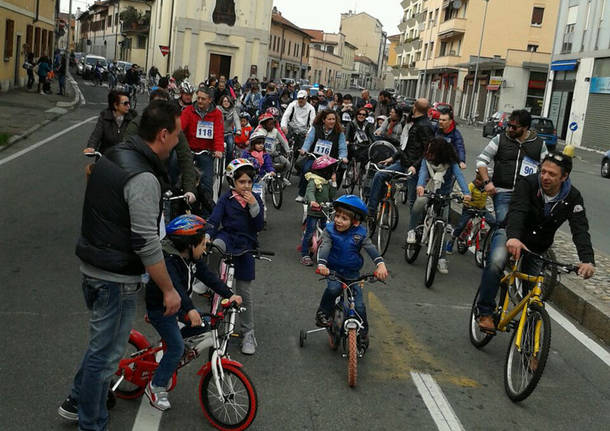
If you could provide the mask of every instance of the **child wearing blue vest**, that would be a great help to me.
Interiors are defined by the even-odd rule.
[[[366,228],[359,223],[367,217],[367,207],[361,199],[354,195],[343,195],[334,201],[335,212],[334,221],[326,226],[318,252],[318,272],[323,275],[328,275],[331,270],[345,278],[353,279],[358,277],[364,262],[360,253],[361,249],[365,250],[377,267],[375,273],[378,280],[385,280],[388,274],[385,264],[382,258],[368,236]],[[335,280],[329,280],[315,317],[316,325],[320,327],[330,327],[330,318],[336,299],[342,292],[342,286],[340,282]],[[360,334],[360,342],[364,348],[368,347],[368,323],[366,315],[366,310],[360,286],[356,284],[351,287],[354,295],[356,312],[362,317],[364,326]]]

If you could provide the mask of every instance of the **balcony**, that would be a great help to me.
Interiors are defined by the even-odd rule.
[[[406,21],[403,17],[403,21],[402,21],[398,24],[398,28],[401,33],[404,33],[406,30],[408,26],[407,23],[407,19]]]
[[[411,0],[402,0],[400,4],[403,9],[407,8],[411,3]]]
[[[423,10],[423,11],[415,15],[415,18],[418,23],[424,23],[426,19],[427,14],[427,10]]]
[[[435,58],[434,61],[434,67],[436,68],[457,67],[457,66],[460,61],[460,56],[453,54],[448,54],[450,55],[440,56]]]
[[[463,18],[454,18],[444,22],[440,24],[438,32],[438,37],[442,40],[451,38],[465,33],[466,29],[467,20]]]

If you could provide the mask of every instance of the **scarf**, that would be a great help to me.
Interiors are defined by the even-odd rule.
[[[436,192],[443,184],[445,175],[450,166],[447,164],[443,164],[435,165],[426,159],[426,163],[430,179],[426,187],[427,191]]]
[[[307,172],[305,175],[305,179],[308,181],[313,180],[316,188],[319,191],[321,191],[324,185],[329,183],[329,181],[322,177],[318,175],[311,172]]]
[[[247,203],[247,201],[239,194],[233,190],[232,191],[232,198],[233,198],[244,208],[246,207]]]
[[[250,153],[258,162],[259,163],[259,167],[262,167],[264,163],[264,151],[259,151],[251,150]]]

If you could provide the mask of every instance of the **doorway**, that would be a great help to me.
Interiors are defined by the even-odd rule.
[[[14,82],[14,86],[17,87],[20,85],[19,75],[21,68],[21,62],[20,58],[21,50],[21,35],[17,35],[16,38],[16,46],[14,51],[15,53],[15,63]]]
[[[231,56],[222,55],[216,54],[210,54],[209,71],[209,75],[214,74],[218,79],[222,74],[228,79],[230,78],[231,62]]]

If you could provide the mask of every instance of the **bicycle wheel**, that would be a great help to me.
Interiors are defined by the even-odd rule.
[[[416,233],[417,242],[413,244],[405,243],[404,250],[404,255],[406,263],[412,264],[417,258],[421,249],[420,239],[422,235],[423,231],[423,226],[420,226],[415,229]]]
[[[135,399],[140,397],[144,392],[146,385],[141,386],[123,379],[123,380],[116,389],[114,393],[117,398],[124,399]],[[125,358],[129,358],[134,353],[146,348],[147,346],[138,346],[134,340],[130,338],[128,344],[127,349],[125,354]],[[110,387],[112,388],[121,375],[121,370],[117,370],[116,375],[112,377]],[[155,355],[144,356],[142,359],[148,361],[156,362]],[[134,375],[139,373],[138,372],[135,361],[130,367]],[[149,381],[147,380],[153,376],[148,376],[143,373],[141,377],[143,381]]]
[[[475,246],[475,262],[479,268],[484,268],[485,262],[483,248],[487,237],[486,233],[479,230],[478,234],[478,240]]]
[[[479,328],[478,320],[479,314],[477,304],[480,292],[480,287],[475,296],[471,310],[470,316],[469,327],[469,337],[471,342],[475,347],[480,349],[486,345],[490,342],[494,335],[489,334],[482,332]]]
[[[356,329],[349,329],[348,332],[348,385],[353,388],[356,384],[357,378],[357,353],[357,338]]]
[[[283,188],[281,183],[282,179],[280,178],[275,178],[271,180],[270,185],[271,185],[270,189],[272,197],[272,203],[275,209],[280,209],[283,201]]]
[[[396,204],[392,199],[390,202],[391,210],[390,215],[391,215],[390,219],[391,223],[391,230],[393,231],[397,228],[399,221],[399,217],[398,208]]]
[[[201,378],[199,387],[200,403],[205,416],[214,427],[221,430],[244,430],[250,426],[254,420],[257,412],[257,396],[255,388],[246,373],[240,368],[227,364],[222,365],[224,375],[219,383],[222,393],[218,393],[217,386],[211,369]]]
[[[516,341],[517,329],[513,332],[507,353],[504,378],[505,390],[509,398],[515,402],[522,401],[532,393],[539,381],[547,361],[550,348],[551,334],[550,318],[544,308],[536,304],[530,304],[527,311],[527,315],[523,330],[520,350],[515,343]]]
[[[495,231],[496,230],[492,229],[486,234],[484,241],[483,242],[481,253],[482,253],[481,259],[483,267],[483,268],[487,265],[488,257],[490,252],[491,244],[492,237]]]
[[[425,286],[429,288],[433,283],[436,273],[437,269],[437,265],[441,251],[442,231],[444,227],[442,223],[438,223],[433,226],[433,231],[431,240],[432,242],[431,252],[428,257],[426,269],[425,274]]]
[[[385,201],[380,204],[380,207],[376,229],[377,246],[379,253],[383,256],[387,250],[392,232],[392,217],[393,207],[390,201]]]

